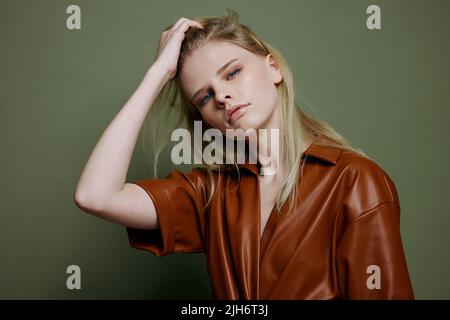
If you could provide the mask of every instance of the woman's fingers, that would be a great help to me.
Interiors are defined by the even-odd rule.
[[[190,27],[195,27],[202,28],[203,30],[203,26],[199,23],[195,21],[187,19],[186,19],[182,21],[174,31],[175,32],[183,31],[183,35],[189,28]]]
[[[173,30],[177,29],[180,25],[182,23],[186,20],[188,19],[184,17],[182,17],[178,19],[171,29],[172,30]]]
[[[204,28],[199,22],[182,17],[174,24],[172,28],[163,32],[160,41],[157,57],[157,63],[170,73],[170,77],[173,77],[176,72],[177,66],[180,50],[181,44],[185,37],[185,32],[191,27]]]

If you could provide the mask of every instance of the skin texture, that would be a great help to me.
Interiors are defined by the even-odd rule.
[[[183,91],[190,97],[193,104],[198,108],[204,120],[210,127],[217,128],[225,135],[227,129],[270,129],[280,129],[280,110],[277,105],[278,95],[277,86],[283,79],[280,68],[271,55],[263,56],[257,55],[238,46],[225,41],[210,41],[192,52],[186,59],[180,73],[180,78]],[[233,122],[226,119],[226,110],[237,104],[245,104],[250,103],[243,115]],[[259,149],[277,151],[280,156],[276,159],[277,163],[278,173],[282,173],[282,156],[279,152],[280,141],[274,146],[269,145],[270,139],[266,141],[258,141]],[[312,139],[302,132],[302,152],[310,145]],[[258,163],[269,163],[266,154],[257,154]],[[231,60],[239,58],[219,74],[215,72]],[[195,98],[191,98],[201,87],[204,88]]]
[[[200,87],[207,86],[205,90],[192,101],[198,108],[203,118],[210,126],[219,129],[224,135],[227,128],[232,129],[241,128],[245,130],[251,128],[256,130],[260,128],[279,128],[279,113],[276,107],[278,96],[276,85],[282,81],[282,75],[271,54],[265,57],[256,55],[236,45],[222,41],[210,41],[193,52],[186,60],[180,75],[183,89],[190,98]],[[226,111],[234,105],[250,103],[243,115],[234,122],[226,121]],[[231,64],[220,74],[216,76],[216,71],[233,58],[238,58],[239,60]]]

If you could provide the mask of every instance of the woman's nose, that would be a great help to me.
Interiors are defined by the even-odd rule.
[[[228,104],[230,103],[231,99],[231,95],[228,93],[221,93],[216,95],[217,103],[219,107],[223,108]]]

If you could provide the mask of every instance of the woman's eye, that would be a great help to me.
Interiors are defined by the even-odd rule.
[[[233,76],[233,78],[236,76],[234,75],[240,72],[240,69],[237,69],[232,72],[228,74],[228,76],[229,78],[232,74]]]
[[[229,73],[227,79],[231,77],[232,78],[234,78],[237,74],[238,73],[242,70],[241,69],[237,69]],[[208,100],[206,98],[211,95],[210,91],[208,94],[203,97],[200,101],[200,104],[201,106],[205,104]]]
[[[212,94],[210,93],[209,93],[203,97],[200,102],[201,105],[205,104],[207,101],[208,100],[204,100],[210,95]]]

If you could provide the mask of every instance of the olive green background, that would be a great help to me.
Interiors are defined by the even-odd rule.
[[[1,174],[0,211],[0,299],[148,299],[177,298],[208,299],[212,297],[204,254],[180,254],[160,257],[129,247],[125,228],[82,212],[73,202],[74,191],[82,170],[99,137],[137,87],[154,58],[155,49],[164,28],[182,16],[223,15],[227,7],[237,10],[243,22],[283,54],[290,65],[295,77],[298,100],[307,111],[313,110],[380,164],[395,182],[400,196],[402,237],[415,293],[417,299],[450,299],[450,261],[449,142],[450,88],[449,1],[374,1],[351,0],[333,1],[110,1],[23,1],[1,0],[0,5]],[[127,182],[150,177],[140,136],[128,173]],[[66,9],[71,3],[81,6],[81,30],[67,30],[66,25]],[[368,30],[366,9],[371,3],[381,6],[382,30]],[[81,290],[68,290],[66,268],[73,263],[81,268]],[[159,172],[164,176],[171,168],[162,160]]]

